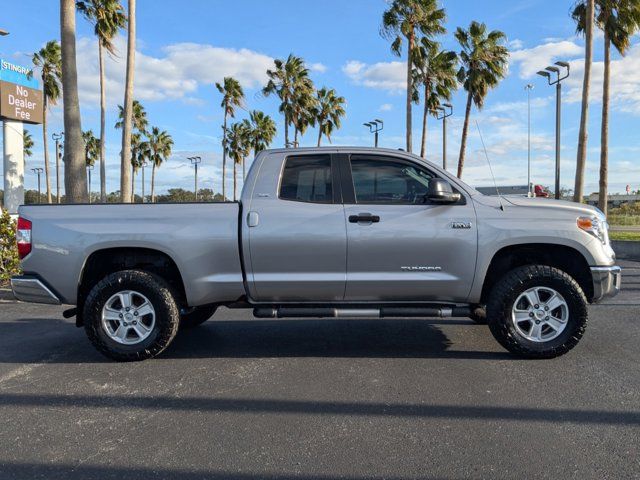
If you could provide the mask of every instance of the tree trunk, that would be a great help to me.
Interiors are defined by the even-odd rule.
[[[287,114],[285,113],[284,117],[285,122],[284,123],[285,145],[285,148],[289,148],[289,122]]]
[[[242,161],[242,168],[243,184],[246,177],[245,164],[245,158],[243,158]]]
[[[319,125],[319,131],[317,145],[319,147],[321,146],[322,132],[321,125]]]
[[[414,46],[415,36],[413,29],[408,37],[408,47],[407,70],[407,84],[406,107],[406,149],[410,154],[412,151],[412,78],[412,54]]]
[[[151,189],[151,203],[155,203],[155,174],[156,166],[155,161],[152,165],[152,170]]]
[[[424,106],[422,124],[421,154],[420,154],[422,158],[426,158],[426,150],[427,128],[428,104],[429,89],[428,78],[425,83],[424,96]]]
[[[83,142],[78,94],[77,71],[76,61],[75,0],[60,0],[61,41],[62,65],[62,83],[64,95],[63,107],[65,140],[64,156],[65,172],[64,176],[66,203],[87,203],[88,199],[84,142]]]
[[[600,175],[599,180],[599,192],[598,207],[606,216],[608,204],[608,138],[609,116],[610,78],[610,55],[611,43],[605,29],[604,38],[604,70],[603,89],[602,112],[601,135]]]
[[[584,177],[586,162],[588,130],[589,93],[590,87],[592,56],[594,13],[594,8],[595,0],[587,0],[587,6],[585,28],[585,61],[583,81],[581,114],[578,143],[576,171],[573,201],[582,203],[584,194]]]
[[[468,133],[468,126],[469,122],[472,103],[472,96],[470,92],[468,94],[465,112],[465,118],[463,128],[461,143],[457,173],[457,177],[461,179],[464,165],[466,145]]]
[[[133,104],[135,53],[136,33],[136,25],[135,14],[136,4],[135,0],[128,0],[128,33],[127,56],[123,124],[121,159],[121,200],[124,204],[130,202],[131,197],[130,186],[130,165],[129,160],[131,152],[131,144]]]
[[[105,73],[104,68],[104,50],[99,38],[98,40],[99,65],[100,85],[100,107],[101,111],[100,116],[100,199],[101,203],[106,203],[106,174],[105,155],[106,113]]]
[[[223,127],[223,153],[222,176],[222,191],[223,201],[226,201],[226,190],[225,186],[226,182],[226,159],[227,151],[226,147],[227,135],[227,119],[226,106],[225,111]]]
[[[298,128],[296,127],[294,127],[294,140],[293,144],[294,148],[297,148],[298,144]]]
[[[233,165],[233,201],[236,201],[237,195],[236,197],[237,183],[237,164],[234,158]]]
[[[43,95],[43,120],[42,127],[43,137],[44,159],[45,180],[46,184],[46,189],[47,203],[50,204],[52,203],[50,173],[49,165],[48,144],[47,121],[47,100],[46,95]]]

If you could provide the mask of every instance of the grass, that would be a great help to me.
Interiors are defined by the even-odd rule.
[[[607,216],[607,220],[610,225],[621,226],[633,226],[640,225],[640,215],[619,215],[611,214]]]
[[[609,236],[611,240],[637,241],[640,241],[640,231],[627,231],[629,232],[621,231],[610,231]]]

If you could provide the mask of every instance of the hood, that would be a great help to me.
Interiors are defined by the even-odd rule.
[[[502,197],[504,203],[520,207],[529,207],[561,210],[567,212],[573,211],[577,214],[585,215],[595,215],[601,218],[604,218],[603,213],[595,207],[584,204],[562,200],[558,200],[538,197],[530,198],[522,196],[512,196],[506,197]]]

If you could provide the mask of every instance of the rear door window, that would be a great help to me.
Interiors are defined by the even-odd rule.
[[[334,188],[332,178],[331,156],[327,155],[305,156],[291,157],[287,158],[285,164],[280,186],[279,198],[283,200],[287,200],[312,203],[333,203],[333,194]]]

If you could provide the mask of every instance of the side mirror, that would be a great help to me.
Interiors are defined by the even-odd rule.
[[[429,202],[441,204],[450,204],[458,202],[461,197],[459,193],[454,193],[450,183],[447,180],[439,178],[432,178],[429,182],[428,191],[426,197]]]

